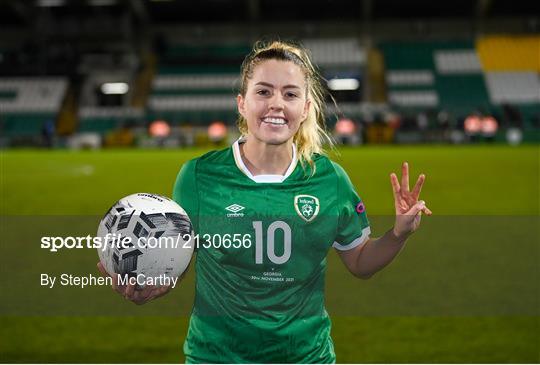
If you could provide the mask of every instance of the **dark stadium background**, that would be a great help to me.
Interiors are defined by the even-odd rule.
[[[332,331],[339,363],[536,363],[540,362],[539,280],[540,244],[539,240],[540,42],[540,5],[531,1],[476,0],[430,1],[364,0],[360,1],[202,0],[192,2],[173,0],[0,1],[0,177],[1,191],[0,362],[162,363],[183,361],[182,346],[193,298],[194,271],[190,271],[182,286],[158,301],[137,308],[103,287],[43,289],[39,284],[39,273],[96,273],[97,254],[92,250],[74,250],[53,254],[39,248],[40,235],[94,235],[100,217],[119,198],[139,191],[170,195],[175,177],[182,163],[211,149],[224,147],[236,138],[234,101],[240,64],[255,40],[277,38],[303,42],[311,51],[337,102],[337,110],[329,100],[328,126],[340,145],[330,154],[345,167],[365,203],[376,236],[392,225],[392,195],[387,175],[408,160],[414,175],[427,174],[423,196],[435,215],[426,220],[394,263],[367,282],[351,277],[332,251],[328,259],[326,304],[333,319]]]

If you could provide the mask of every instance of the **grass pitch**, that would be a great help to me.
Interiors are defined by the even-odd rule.
[[[411,168],[411,186],[419,172],[428,175],[422,196],[436,216],[424,218],[421,227],[395,262],[367,282],[350,276],[333,251],[329,256],[325,302],[333,319],[332,331],[338,362],[399,363],[535,363],[540,361],[539,278],[539,147],[472,146],[468,147],[440,146],[342,148],[334,158],[346,169],[366,204],[375,236],[391,227],[393,211],[389,172],[399,172],[401,161],[408,161]],[[76,250],[55,255],[41,250],[37,239],[45,227],[59,234],[67,232],[94,234],[98,219],[118,198],[137,192],[151,192],[170,196],[173,182],[182,163],[205,152],[201,150],[160,151],[156,150],[50,151],[1,151],[2,274],[0,282],[3,294],[0,306],[0,361],[5,362],[105,362],[154,363],[183,361],[182,349],[193,295],[193,270],[178,288],[165,297],[141,307],[132,305],[103,287],[55,291],[39,287],[39,272],[95,273],[96,253],[88,250]]]

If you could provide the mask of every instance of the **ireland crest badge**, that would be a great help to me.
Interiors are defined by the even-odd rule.
[[[310,195],[297,195],[294,199],[294,206],[296,211],[299,216],[307,222],[310,222],[318,215],[320,206],[318,198]]]

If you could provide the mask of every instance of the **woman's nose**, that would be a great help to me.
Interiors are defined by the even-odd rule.
[[[274,94],[271,98],[269,102],[269,108],[275,110],[282,110],[284,107],[282,96],[278,94]]]

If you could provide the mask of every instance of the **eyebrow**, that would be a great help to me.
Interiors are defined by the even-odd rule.
[[[260,81],[262,82],[258,82],[254,85],[260,85],[269,87],[274,88],[274,85],[266,82]],[[291,88],[300,89],[302,88],[296,85],[289,84],[287,85],[286,85],[282,88]]]

